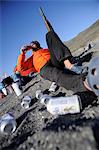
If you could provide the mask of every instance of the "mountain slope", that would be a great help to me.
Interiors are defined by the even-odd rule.
[[[77,36],[70,40],[66,42],[63,42],[71,49],[69,50],[74,51],[86,45],[87,42],[94,41],[98,39],[99,41],[99,20],[98,20],[88,28],[85,30],[79,33]]]

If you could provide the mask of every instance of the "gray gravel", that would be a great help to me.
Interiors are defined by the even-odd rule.
[[[90,106],[85,109],[82,113],[83,114],[73,115],[68,115],[57,117],[55,117],[48,113],[45,107],[40,104],[38,100],[36,100],[35,95],[35,91],[39,88],[47,91],[51,83],[52,82],[42,79],[39,75],[33,79],[24,87],[24,91],[23,95],[18,98],[15,94],[9,95],[1,102],[0,107],[0,114],[2,115],[7,112],[12,112],[16,119],[18,125],[16,130],[13,134],[9,136],[5,136],[1,135],[0,138],[0,149],[5,150],[5,149],[10,150],[10,149],[25,150],[67,150],[65,149],[72,150],[95,150],[97,149],[96,145],[96,141],[94,136],[93,133],[93,126],[97,119],[96,119],[99,115],[99,108],[98,104],[95,106]],[[21,100],[24,95],[28,95],[32,97],[33,104],[31,106],[27,111],[22,109],[20,104]],[[68,91],[61,87],[54,93],[50,94],[51,95],[56,95],[61,92],[62,93],[68,93],[66,92]]]
[[[16,119],[17,123],[17,128],[15,132],[9,136],[0,135],[0,150],[96,150],[98,149],[99,135],[99,101],[95,104],[92,107],[91,105],[84,109],[82,113],[77,115],[66,115],[57,117],[53,116],[47,112],[46,108],[40,104],[38,100],[35,97],[35,93],[37,89],[40,89],[47,92],[51,84],[51,82],[43,79],[38,75],[30,81],[27,85],[23,87],[24,93],[19,97],[18,97],[13,93],[5,98],[0,102],[0,116],[8,112],[12,112]],[[21,108],[21,105],[20,105],[22,97],[26,95],[28,95],[32,97],[32,105],[27,111]],[[74,91],[69,91],[61,87],[59,87],[55,93],[51,93],[50,95],[72,95]],[[99,46],[98,41],[96,41],[95,45],[96,46],[90,50],[95,53],[97,50],[99,53]]]

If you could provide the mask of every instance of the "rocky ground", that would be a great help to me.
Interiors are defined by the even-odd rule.
[[[71,115],[67,115],[56,117],[47,112],[46,108],[42,105],[39,102],[35,97],[35,93],[37,89],[41,89],[43,92],[48,93],[49,86],[52,85],[50,81],[45,80],[38,75],[34,78],[28,83],[23,88],[23,94],[19,97],[18,97],[13,93],[4,98],[0,103],[0,116],[8,112],[12,112],[17,122],[17,127],[16,131],[12,134],[7,136],[1,134],[0,137],[0,149],[3,150],[98,150],[99,136],[99,101],[98,101],[93,105],[91,105],[87,107],[83,110],[81,114]],[[83,63],[83,64],[87,64],[89,60],[88,61],[89,56],[93,56],[99,53],[98,48],[99,50],[99,45],[98,40],[94,40],[94,47],[89,50],[84,54],[80,60],[88,60]],[[32,102],[31,106],[28,110],[22,109],[21,105],[21,101],[23,97],[23,96],[28,95],[32,97]],[[72,95],[74,91],[69,91],[61,87],[60,87],[53,93],[49,93],[49,95],[64,96]],[[85,49],[77,49],[79,50],[74,53],[74,56],[77,56],[81,54],[84,50]]]

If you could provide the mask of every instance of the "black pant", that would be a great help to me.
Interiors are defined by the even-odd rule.
[[[56,33],[52,30],[53,31],[48,32],[46,35],[46,40],[48,47],[48,48],[50,52],[51,60],[51,64],[52,62],[53,66],[57,67],[61,69],[65,66],[64,65],[63,61],[66,59],[68,59],[72,57],[71,53],[68,47],[65,46],[60,39]]]

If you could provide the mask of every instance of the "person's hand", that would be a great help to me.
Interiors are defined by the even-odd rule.
[[[22,53],[26,53],[27,51],[27,46],[22,46],[20,49],[21,54]]]
[[[31,47],[30,45],[24,45],[26,46],[22,46],[20,49],[20,50],[21,53],[25,53],[32,48]]]

